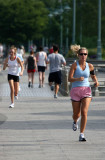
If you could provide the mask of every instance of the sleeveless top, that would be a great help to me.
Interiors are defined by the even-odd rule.
[[[46,66],[45,58],[46,54],[46,52],[42,51],[40,53],[39,51],[38,60],[38,66]]]
[[[15,76],[19,76],[19,63],[18,63],[16,58],[14,58],[16,59],[11,61],[9,57],[8,62],[8,74],[15,75]]]
[[[78,61],[77,62],[77,67],[74,74],[74,78],[84,77],[84,80],[82,81],[78,81],[72,82],[72,88],[77,87],[82,87],[82,86],[86,87],[90,87],[90,84],[88,78],[89,80],[90,73],[89,66],[87,62],[86,61],[86,65],[85,70],[83,70],[81,69]]]
[[[29,56],[28,59],[28,70],[32,70],[35,69],[35,64],[34,57],[33,56]]]

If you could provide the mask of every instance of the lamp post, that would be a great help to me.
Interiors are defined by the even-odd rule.
[[[63,16],[62,15],[63,11],[62,4],[62,0],[59,0],[60,4],[60,52],[62,55],[63,51],[63,27],[62,22]]]
[[[100,60],[102,59],[101,46],[101,0],[98,0],[98,34],[97,47],[97,59]]]
[[[73,29],[72,40],[72,44],[75,44],[75,34],[76,22],[76,0],[73,0]]]
[[[69,34],[68,21],[66,18],[66,26],[67,24],[66,33],[66,53],[68,53],[68,51],[69,49],[68,50],[69,46],[68,48],[69,44],[68,35]],[[67,12],[71,10],[71,9],[68,5],[67,3],[64,8],[65,11]]]
[[[60,2],[61,6],[60,4],[60,9],[59,10],[55,10],[54,12],[49,14],[48,16],[51,18],[51,17],[60,15],[60,52],[62,55],[63,42],[63,27],[62,22],[63,16],[62,15],[63,11],[62,4],[62,0]]]
[[[60,52],[62,55],[63,51],[63,26],[62,22],[63,18],[62,13],[64,12],[63,9],[62,4],[62,0],[59,0],[60,5],[60,9],[59,10],[55,10],[54,13],[55,16],[60,15]]]
[[[71,9],[68,5],[62,6],[62,0],[59,0],[60,4],[60,9],[57,9],[53,12],[48,15],[50,18],[54,16],[60,16],[60,53],[63,54],[63,26],[62,22],[63,18],[63,14],[64,10],[67,11],[69,11]],[[67,35],[66,40],[66,46],[68,49],[68,32],[69,30],[67,26],[66,35]]]
[[[80,44],[82,44],[82,5],[84,5],[84,4],[81,0],[80,5]]]
[[[50,34],[49,43],[51,47],[52,44],[52,31],[50,27]],[[53,16],[53,14],[51,13],[49,13],[48,16],[50,19],[50,25],[48,26],[51,26],[51,19]]]

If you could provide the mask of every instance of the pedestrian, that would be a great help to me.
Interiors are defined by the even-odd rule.
[[[27,59],[25,63],[25,70],[27,65],[28,80],[28,87],[31,88],[29,87],[33,88],[34,80],[34,75],[36,70],[37,72],[37,68],[36,57],[34,55],[34,51],[32,50],[31,49],[30,54]]]
[[[18,51],[17,49],[17,53],[21,55],[23,58],[25,54],[25,51],[24,46],[19,46]]]
[[[0,42],[0,59],[2,57],[3,59],[3,46]]]
[[[33,53],[36,54],[37,48],[37,47],[34,43],[33,45],[33,49],[31,49],[35,52]]]
[[[44,49],[43,49],[47,54],[48,55],[49,50],[48,46],[44,46]]]
[[[91,89],[89,81],[89,77],[90,75],[92,79],[94,82],[96,88],[99,84],[96,76],[94,72],[94,68],[92,64],[86,62],[88,54],[88,50],[85,48],[80,47],[80,45],[72,45],[71,48],[72,51],[77,54],[78,58],[78,60],[76,61],[71,65],[68,77],[69,82],[73,83],[72,84],[72,87],[70,93],[72,103],[73,113],[73,125],[72,127],[75,132],[78,128],[78,119],[80,119],[80,115],[81,113],[81,117],[80,130],[79,141],[86,141],[86,139],[84,135],[85,127],[86,129],[87,117],[88,109],[92,98]]]
[[[11,108],[15,107],[14,106],[14,96],[15,94],[15,99],[18,99],[18,95],[19,79],[19,66],[21,66],[21,70],[20,75],[23,75],[23,66],[20,59],[17,57],[16,58],[15,49],[13,48],[11,48],[9,52],[9,55],[4,62],[3,69],[3,70],[7,69],[5,68],[8,67],[8,80],[10,88],[11,104],[8,106]]]
[[[53,49],[54,51],[53,53],[48,55],[47,62],[49,65],[50,63],[50,68],[49,79],[48,77],[49,84],[51,87],[52,89],[52,84],[54,81],[55,85],[55,91],[54,98],[57,98],[57,94],[59,90],[59,86],[61,83],[61,68],[62,70],[61,65],[63,65],[61,64],[66,65],[66,62],[64,57],[62,57],[64,56],[58,53],[59,50],[58,45],[53,45]]]
[[[39,75],[39,88],[44,87],[45,71],[45,70],[47,67],[46,62],[47,58],[47,54],[44,50],[43,52],[43,47],[40,46],[39,49],[39,51],[36,55],[38,69]]]
[[[19,57],[21,61],[22,65],[24,65],[24,60],[22,54],[20,54],[17,52],[17,48],[14,46],[16,57]],[[21,75],[20,77],[21,70],[21,67],[19,67],[19,87],[18,91],[22,90],[21,89],[20,84]]]
[[[50,54],[54,53],[53,46],[51,46],[49,50],[49,54]]]

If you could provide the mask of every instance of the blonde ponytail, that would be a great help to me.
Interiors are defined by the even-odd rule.
[[[80,46],[81,45],[74,44],[76,45],[71,45],[70,48],[75,54],[79,54]]]

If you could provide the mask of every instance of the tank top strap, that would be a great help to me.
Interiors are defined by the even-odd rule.
[[[86,69],[88,67],[89,69],[89,66],[87,62],[86,63]],[[77,62],[77,66],[79,66],[79,62],[77,60],[76,64]]]
[[[87,62],[86,63],[86,67],[88,67],[89,66]]]
[[[79,62],[77,61],[76,60],[77,66],[79,66]]]

